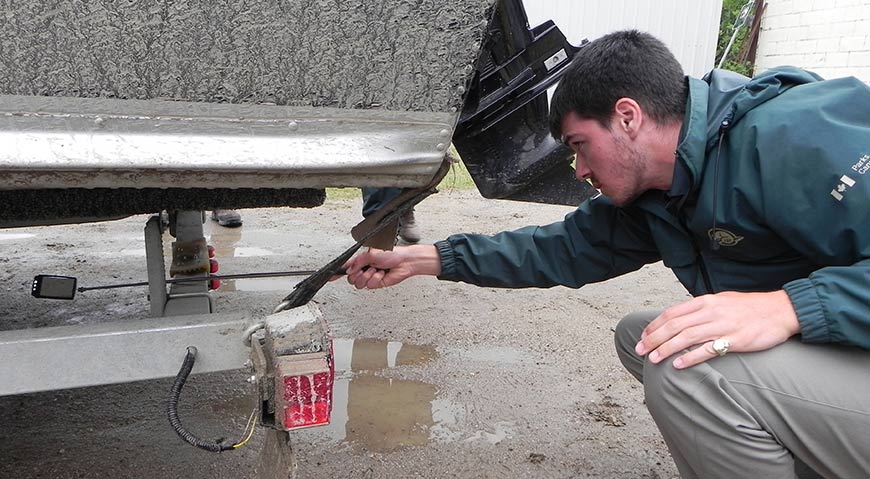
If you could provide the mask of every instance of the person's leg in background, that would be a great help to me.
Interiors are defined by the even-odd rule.
[[[362,216],[367,217],[379,209],[393,199],[399,196],[403,190],[400,188],[373,188],[363,187],[362,192],[363,201]],[[421,237],[418,227],[415,220],[414,208],[412,208],[399,218],[399,237],[407,243],[416,243],[420,241]]]
[[[870,351],[846,346],[804,344],[795,338],[770,350],[753,353],[732,353],[684,370],[674,369],[671,358],[656,365],[636,355],[634,348],[644,327],[657,316],[658,311],[628,315],[617,326],[615,339],[618,356],[629,372],[644,384],[646,403],[670,450],[683,478],[749,477],[794,478],[798,470],[802,477],[818,477],[804,466],[801,461],[826,477],[867,477],[870,472],[870,402]]]

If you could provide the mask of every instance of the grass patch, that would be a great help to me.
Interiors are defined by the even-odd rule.
[[[361,197],[361,190],[358,188],[347,187],[349,188],[326,188],[326,197],[327,201],[336,200],[345,200],[357,198]]]
[[[476,187],[465,165],[462,161],[453,164],[448,172],[439,184],[438,189],[443,191],[454,190],[462,190],[475,189]]]
[[[438,185],[438,191],[465,190],[476,188],[464,163],[460,161],[451,166],[450,170]],[[360,198],[362,193],[359,188],[326,188],[327,200],[346,200]]]

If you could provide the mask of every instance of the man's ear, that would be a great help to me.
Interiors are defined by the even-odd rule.
[[[616,101],[614,108],[614,114],[613,118],[616,123],[616,127],[622,131],[626,132],[630,137],[634,138],[640,130],[643,120],[643,113],[639,104],[631,98],[624,97]]]

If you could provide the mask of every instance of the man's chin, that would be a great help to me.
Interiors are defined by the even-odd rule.
[[[606,196],[615,206],[622,207],[627,206],[631,204],[636,200],[638,195],[631,196],[621,195],[616,195],[612,196],[607,194],[602,191],[602,195]]]

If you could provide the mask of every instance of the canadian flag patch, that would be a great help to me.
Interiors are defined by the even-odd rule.
[[[840,183],[831,191],[831,195],[838,201],[842,201],[844,197],[844,193],[855,184],[855,180],[844,174],[840,179]]]

